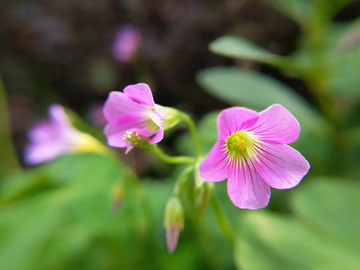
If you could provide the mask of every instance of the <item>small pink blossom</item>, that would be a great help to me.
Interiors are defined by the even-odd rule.
[[[96,151],[102,149],[102,145],[95,139],[89,135],[81,132],[72,126],[62,106],[58,104],[54,104],[49,107],[49,120],[43,120],[39,121],[29,130],[28,135],[30,142],[26,147],[24,153],[24,160],[27,165],[36,165],[48,161],[65,154],[73,152],[79,152]]]
[[[142,35],[139,29],[134,26],[130,24],[125,24],[117,30],[116,33],[115,39],[112,45],[111,51],[114,58],[120,62],[127,63],[131,61],[133,57],[140,47],[142,43]]]
[[[109,145],[114,147],[125,148],[127,153],[135,146],[134,141],[146,141],[150,143],[158,143],[163,139],[164,133],[164,129],[170,128],[173,124],[177,122],[177,111],[174,109],[163,107],[154,103],[153,97],[150,89],[148,85],[144,83],[137,83],[139,84],[130,85],[124,88],[123,92],[115,91],[110,92],[104,106],[103,113],[105,118],[109,123],[105,126],[104,131]]]
[[[300,131],[300,125],[294,116],[280,104],[275,104],[259,113],[243,107],[234,107],[223,110],[217,118],[218,134],[218,139],[208,155],[199,167],[200,176],[205,181],[215,182],[227,179],[227,188],[230,199],[238,208],[256,209],[265,207],[268,203],[270,198],[270,187],[278,189],[288,189],[296,186],[307,173],[310,167],[309,162],[298,152],[286,144],[294,142],[298,138]]]

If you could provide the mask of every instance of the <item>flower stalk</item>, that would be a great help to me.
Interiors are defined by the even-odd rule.
[[[181,119],[188,125],[191,135],[193,139],[194,144],[197,157],[200,157],[201,155],[201,150],[199,141],[198,136],[197,134],[195,125],[193,121],[190,116],[182,112],[181,115]]]
[[[224,236],[228,241],[231,247],[235,246],[234,245],[234,235],[232,227],[230,222],[223,210],[221,206],[218,198],[214,192],[212,196],[211,202],[211,206],[214,213],[219,226]]]
[[[196,163],[196,159],[194,158],[183,156],[177,156],[173,157],[166,154],[161,150],[160,150],[156,144],[154,144],[154,147],[152,151],[155,154],[163,161],[170,164],[183,164],[181,163],[190,164],[194,164]]]

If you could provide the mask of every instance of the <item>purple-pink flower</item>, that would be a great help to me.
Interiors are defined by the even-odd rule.
[[[139,138],[147,141],[151,143],[157,143],[163,139],[164,133],[164,127],[166,128],[167,124],[167,120],[172,118],[172,115],[175,110],[155,104],[153,98],[151,91],[148,85],[144,83],[139,83],[134,85],[130,85],[124,88],[123,92],[115,91],[111,91],[105,103],[103,111],[105,118],[109,123],[105,126],[104,131],[109,145],[115,147],[126,148],[126,154],[135,146],[130,142],[134,139],[138,140]]]
[[[288,189],[296,186],[307,173],[310,167],[309,163],[298,151],[287,145],[293,142],[298,138],[300,131],[300,126],[297,120],[289,111],[279,104],[275,104],[259,113],[243,107],[234,107],[223,110],[217,118],[218,134],[218,140],[202,163],[199,168],[200,175],[203,180],[213,182],[228,179],[227,188],[230,199],[238,208],[256,209],[265,207],[268,203],[270,198],[270,187],[278,189]]]
[[[73,152],[103,151],[104,149],[102,145],[94,138],[87,134],[81,132],[72,126],[62,106],[58,104],[54,104],[49,107],[49,120],[43,120],[39,121],[29,130],[28,135],[30,142],[26,147],[24,153],[24,160],[27,165],[34,165],[48,161],[65,154]]]
[[[139,29],[134,26],[130,24],[125,24],[117,30],[116,33],[115,39],[112,45],[111,51],[114,58],[120,62],[126,63],[130,62],[137,51],[140,47],[142,43],[142,35]]]

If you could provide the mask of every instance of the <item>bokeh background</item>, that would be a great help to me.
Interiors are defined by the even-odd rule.
[[[360,139],[360,50],[360,1],[342,0],[194,0],[52,1],[13,1],[0,3],[0,72],[3,83],[0,95],[1,125],[0,152],[0,269],[11,269],[360,269],[360,189],[359,185]],[[272,191],[271,202],[265,210],[251,211],[239,209],[232,205],[226,194],[226,183],[216,183],[216,191],[236,233],[235,246],[229,245],[222,235],[210,206],[199,223],[193,215],[196,193],[191,185],[185,200],[186,217],[185,228],[181,233],[177,250],[171,255],[167,254],[163,221],[165,205],[182,167],[164,164],[150,154],[136,148],[125,156],[123,149],[115,150],[121,163],[101,156],[88,154],[64,156],[47,164],[32,168],[23,165],[23,150],[28,141],[26,132],[36,121],[47,117],[47,107],[54,102],[70,108],[75,126],[103,141],[102,128],[105,123],[101,113],[102,105],[110,91],[123,89],[126,85],[140,82],[149,83],[156,103],[188,112],[198,124],[203,153],[209,150],[216,140],[216,116],[218,111],[230,106],[246,106],[260,111],[273,103],[281,103],[297,117],[302,127],[301,137],[292,145],[308,159],[312,167],[309,173],[295,190]],[[117,60],[111,52],[116,35],[124,24],[131,24],[141,31],[142,41],[132,59],[126,62]],[[166,134],[161,147],[170,154],[195,155],[191,140],[184,125]],[[121,198],[121,207],[113,210],[113,202]]]

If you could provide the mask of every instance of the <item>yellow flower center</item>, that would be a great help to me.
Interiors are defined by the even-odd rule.
[[[229,136],[226,141],[227,147],[228,150],[231,157],[239,157],[248,155],[248,152],[252,150],[253,146],[252,147],[252,142],[255,140],[250,135],[243,131],[239,131]]]

